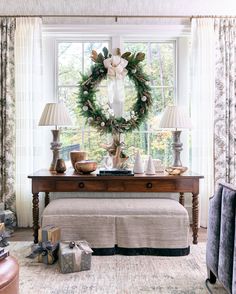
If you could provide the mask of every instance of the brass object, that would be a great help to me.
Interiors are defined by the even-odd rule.
[[[87,159],[87,152],[83,151],[71,151],[70,153],[70,157],[73,168],[75,169],[75,163],[79,161],[82,161]]]
[[[63,159],[57,159],[56,168],[56,172],[59,173],[64,173],[66,171],[66,167],[65,163]]]
[[[188,168],[187,167],[179,166],[171,166],[173,167],[168,167],[164,170],[170,175],[180,175],[186,171],[187,171]]]
[[[97,162],[88,160],[85,160],[81,161],[77,161],[75,164],[75,169],[77,173],[88,174],[96,170],[97,166]]]

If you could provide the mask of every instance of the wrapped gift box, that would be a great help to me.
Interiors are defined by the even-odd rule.
[[[6,230],[10,233],[12,233],[14,230],[15,225],[16,227],[16,218],[13,212],[9,210],[5,210],[1,211],[0,209],[0,223],[4,223],[5,225]]]
[[[91,266],[91,262],[92,250],[86,241],[79,241],[74,243],[77,244],[72,248],[70,248],[69,243],[70,242],[64,242],[60,243],[59,256],[59,260],[60,268],[62,273],[70,273],[87,270],[90,270]]]
[[[58,254],[59,244],[61,236],[61,233],[60,228],[53,226],[49,225],[42,228],[38,230],[38,235],[39,245],[38,243],[39,248],[39,252],[41,251],[40,250],[44,252],[39,253],[38,257],[38,261],[47,264],[53,264],[58,258]]]
[[[5,224],[0,222],[0,234],[4,232],[5,230]]]
[[[5,247],[9,245],[9,244],[7,240],[8,237],[10,237],[10,233],[9,235],[5,230],[5,225],[4,223],[0,223],[0,247]]]

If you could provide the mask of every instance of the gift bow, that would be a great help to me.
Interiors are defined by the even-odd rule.
[[[38,245],[35,246],[31,254],[26,257],[29,258],[33,259],[37,256],[41,254],[44,256],[49,255],[55,250],[56,250],[59,245],[59,242],[53,243],[53,244],[49,241],[45,242],[39,242]]]
[[[128,62],[126,59],[124,59],[117,55],[115,55],[110,58],[105,59],[103,62],[104,66],[108,69],[108,76],[112,78],[123,79],[127,73],[128,71],[124,68],[127,66]]]
[[[5,247],[9,245],[8,241],[7,243],[7,238],[10,237],[10,234],[9,234],[5,232],[1,233],[0,234],[0,247]]]

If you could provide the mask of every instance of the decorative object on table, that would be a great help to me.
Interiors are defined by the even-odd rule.
[[[59,244],[61,236],[61,229],[52,225],[48,225],[38,230],[38,237],[39,243],[33,246],[31,254],[26,257],[28,258],[32,258],[32,259],[38,256],[38,261],[47,264],[53,264],[58,258],[58,254]]]
[[[15,226],[16,228],[16,219],[15,215],[12,211],[8,210],[3,210],[5,211],[0,211],[0,223],[4,223],[5,225],[5,230],[8,234],[12,234],[14,231]]]
[[[61,242],[60,244],[59,255],[59,262],[60,268],[62,273],[71,273],[81,271],[90,270],[91,266],[91,259],[93,250],[90,248],[89,244],[85,241],[76,241],[72,242]]]
[[[39,126],[51,126],[51,125],[55,126],[55,129],[51,131],[53,135],[53,141],[51,144],[51,149],[53,152],[53,157],[50,168],[50,171],[55,171],[56,169],[56,163],[58,158],[59,160],[59,152],[61,148],[62,144],[60,142],[60,131],[57,126],[67,126],[72,124],[69,114],[66,108],[63,103],[47,103],[45,107],[42,114],[39,122]]]
[[[56,172],[59,173],[64,173],[66,170],[66,165],[63,159],[58,159],[56,165]]]
[[[108,151],[110,156],[115,157],[113,161],[113,168],[123,168],[125,162],[128,158],[124,152],[124,144],[121,139],[121,134],[127,133],[139,128],[146,118],[149,110],[152,104],[151,90],[148,84],[149,78],[143,71],[143,67],[139,64],[145,59],[145,54],[140,52],[136,53],[126,52],[121,55],[120,49],[116,49],[115,55],[110,54],[107,48],[103,48],[103,53],[98,53],[93,50],[91,58],[94,63],[91,69],[91,74],[83,75],[79,87],[78,106],[83,116],[87,118],[87,123],[102,133],[110,133],[113,137],[113,142],[109,145],[104,145],[104,148]],[[124,77],[127,75],[134,84],[137,94],[137,98],[131,110],[127,113],[123,113],[125,99],[124,90]],[[108,103],[105,105],[99,105],[96,100],[96,90],[101,82],[108,77]],[[119,156],[121,160],[116,159]],[[119,148],[118,153],[116,148]]]
[[[73,168],[75,169],[75,163],[79,161],[86,160],[87,160],[87,152],[83,151],[79,151],[75,150],[70,152],[70,157]]]
[[[103,164],[104,168],[109,170],[110,169],[111,169],[113,164],[112,159],[110,155],[106,155],[108,156],[104,156],[103,160]]]
[[[155,173],[155,168],[152,157],[153,156],[149,155],[147,163],[147,167],[145,173],[147,175],[154,175]]]
[[[7,242],[7,238],[11,237],[10,236],[10,234],[5,231],[5,225],[4,223],[0,223],[0,247],[5,247],[9,245],[8,240]]]
[[[89,174],[94,171],[95,171],[97,167],[97,163],[96,161],[88,160],[81,160],[83,161],[79,161],[75,163],[75,171],[80,174]]]
[[[134,164],[133,171],[136,174],[140,174],[144,173],[144,166],[141,155],[139,151],[137,151]]]
[[[125,169],[100,169],[98,175],[99,176],[132,176],[134,175],[132,171],[133,170]]]
[[[178,129],[189,128],[191,128],[191,122],[189,117],[182,107],[176,106],[168,106],[165,110],[162,117],[160,122],[159,125],[160,128],[171,129],[176,129],[172,131],[173,141],[173,145],[172,143],[174,154],[173,167],[182,167],[181,159],[180,158],[180,154],[183,149],[182,147],[183,145],[180,141],[181,130]]]
[[[9,256],[9,251],[4,249],[0,248],[0,261],[4,259]]]
[[[162,163],[160,159],[153,159],[154,167],[155,167],[155,171],[156,173],[160,172],[164,172],[164,165],[163,167]]]
[[[169,167],[165,168],[165,171],[170,175],[179,175],[185,172],[186,170],[187,172],[187,167],[177,167],[171,166],[173,167]]]

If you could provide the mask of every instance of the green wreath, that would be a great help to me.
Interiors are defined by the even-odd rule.
[[[104,46],[102,55],[102,53],[97,54],[93,49],[91,58],[94,63],[91,68],[91,74],[87,75],[82,75],[82,79],[79,85],[78,106],[82,115],[87,118],[87,121],[90,126],[94,127],[99,131],[103,133],[127,133],[139,128],[144,121],[152,104],[151,90],[148,84],[149,78],[143,71],[143,70],[139,63],[143,61],[145,57],[145,54],[140,52],[132,54],[129,51],[120,56],[128,61],[126,68],[128,77],[133,81],[137,94],[137,98],[130,113],[130,119],[126,119],[123,117],[116,117],[103,110],[96,100],[96,95],[97,89],[101,81],[107,78],[107,69],[104,65],[104,60],[112,56]],[[118,56],[120,53],[119,49],[117,49]]]

